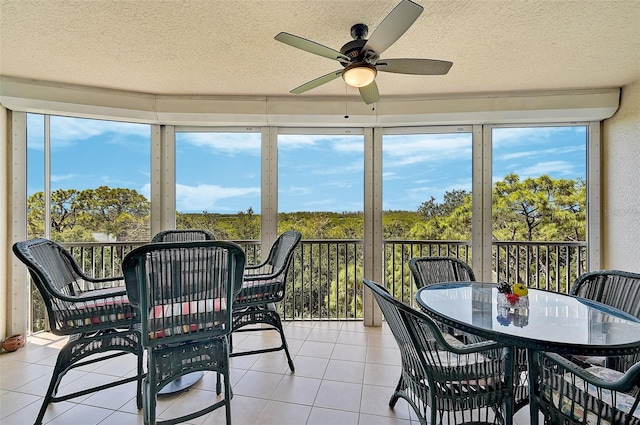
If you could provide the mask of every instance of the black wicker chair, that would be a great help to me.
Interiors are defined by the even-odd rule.
[[[544,415],[544,423],[550,425],[560,424],[567,425],[640,425],[640,363],[636,363],[624,373],[598,366],[593,366],[586,369],[564,357],[554,353],[537,352],[533,354],[538,371],[537,376],[536,390],[531,402],[535,404],[534,410],[538,410]]]
[[[617,270],[602,270],[585,273],[579,276],[571,287],[570,294],[596,301],[616,308],[626,312],[640,319],[640,274]],[[640,354],[606,358],[602,357],[573,356],[572,360],[582,362],[584,366],[598,365],[624,372],[640,360]]]
[[[70,253],[60,245],[48,239],[39,238],[13,244],[13,252],[27,267],[33,280],[41,295],[47,310],[49,324],[52,334],[69,336],[67,343],[62,347],[58,355],[51,380],[35,423],[42,423],[48,404],[67,400],[101,390],[137,380],[137,400],[138,408],[142,408],[141,384],[144,376],[142,363],[143,353],[140,338],[140,328],[134,325],[136,318],[128,299],[122,277],[93,278],[84,274]],[[65,395],[57,395],[59,386],[64,376],[69,370],[89,364],[117,357],[129,353],[137,355],[137,376],[130,377]]]
[[[163,242],[183,242],[192,241],[215,240],[214,234],[208,230],[200,229],[169,229],[157,233],[151,240],[152,243]],[[171,394],[186,390],[199,381],[203,376],[205,372],[199,371],[178,378],[168,384],[157,393],[161,395]],[[216,388],[217,394],[220,394],[222,388],[221,375],[218,373]]]
[[[389,402],[390,408],[394,407],[399,398],[405,399],[414,410],[421,424],[468,424],[501,423],[512,416],[512,383],[511,350],[496,342],[486,341],[470,344],[457,343],[451,344],[444,338],[438,325],[426,315],[395,299],[382,287],[365,278],[364,284],[370,288],[397,342],[401,354],[402,374]]]
[[[462,281],[476,281],[475,276],[473,271],[467,263],[455,257],[437,256],[433,257],[417,257],[409,260],[409,267],[414,279],[415,285],[419,288],[436,283]],[[529,388],[527,368],[528,367],[527,352],[525,349],[518,349],[516,348],[514,352],[515,359],[514,400],[514,406],[515,412],[529,403]],[[483,341],[478,336],[463,334],[456,330],[447,327],[446,330],[458,338],[463,338],[467,343]]]
[[[266,330],[276,330],[280,335],[282,344],[278,347],[238,352],[232,352],[231,357],[248,355],[283,350],[286,354],[290,370],[294,372],[294,364],[289,351],[280,317],[275,303],[281,301],[285,295],[287,274],[293,257],[293,253],[301,238],[301,233],[296,231],[285,231],[279,236],[271,247],[268,258],[259,265],[246,267],[242,290],[235,299],[233,311],[233,332],[246,332]],[[252,326],[245,328],[250,325],[268,325],[258,327]]]
[[[214,234],[207,230],[201,229],[173,229],[159,232],[152,238],[152,242],[179,242],[188,241],[211,240],[215,240]]]
[[[454,257],[437,256],[433,257],[417,257],[409,259],[409,267],[416,285],[418,289],[424,286],[436,283],[455,281],[476,281],[475,276],[470,266],[463,261]]]
[[[217,402],[213,396],[211,404],[195,412],[179,417],[157,422],[161,424],[172,424],[189,421],[225,405],[227,425],[231,425],[230,402],[232,395],[229,377],[229,347],[228,336],[231,331],[231,316],[234,297],[240,291],[245,263],[245,254],[237,244],[223,241],[199,241],[195,242],[181,242],[153,243],[134,249],[122,261],[127,291],[131,304],[137,308],[140,318],[142,333],[142,344],[147,353],[147,375],[143,384],[144,392],[143,403],[145,424],[156,424],[157,393],[167,384],[177,378],[196,371],[213,371],[224,376],[224,397]]]

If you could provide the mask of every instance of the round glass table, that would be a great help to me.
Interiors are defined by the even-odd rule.
[[[573,296],[529,288],[526,303],[523,299],[513,306],[501,296],[495,283],[469,282],[450,282],[423,287],[416,294],[417,303],[425,313],[437,321],[450,326],[460,331],[503,343],[508,346],[526,349],[528,362],[527,385],[529,394],[534,394],[537,370],[535,359],[538,351],[548,351],[563,354],[577,354],[607,356],[616,356],[640,352],[640,321],[635,317],[607,305]],[[532,425],[538,425],[538,411],[534,397],[530,401],[530,420]],[[507,425],[513,423],[513,418],[506,418]],[[521,380],[514,387],[514,395],[518,385],[523,385]]]
[[[416,299],[422,310],[435,319],[462,331],[515,346],[566,354],[619,355],[640,352],[640,321],[627,313],[594,301],[537,289],[529,289],[527,306],[518,307],[498,301],[499,295],[496,284],[477,282],[452,282],[425,286],[417,292]]]

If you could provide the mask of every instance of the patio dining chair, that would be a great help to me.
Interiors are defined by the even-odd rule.
[[[537,381],[532,399],[535,411],[540,411],[544,417],[544,423],[548,425],[562,424],[569,425],[640,425],[640,363],[633,364],[625,373],[598,366],[585,368],[556,353],[537,352],[533,354],[537,369]]]
[[[18,242],[13,245],[13,252],[27,267],[31,277],[41,295],[47,311],[48,320],[51,332],[56,335],[68,336],[68,340],[60,350],[53,371],[52,377],[34,424],[41,424],[49,404],[67,400],[137,380],[136,400],[138,408],[142,407],[143,352],[140,339],[140,329],[135,324],[135,313],[128,300],[122,277],[93,278],[85,274],[78,265],[71,254],[60,245],[48,239],[38,238],[26,241]],[[58,396],[58,389],[63,378],[67,372],[75,368],[98,362],[109,360],[125,354],[137,355],[137,375],[116,380],[109,383]]]
[[[286,354],[291,372],[295,370],[294,364],[289,351],[280,316],[276,304],[285,298],[286,279],[293,257],[294,250],[300,241],[302,236],[300,232],[290,230],[282,233],[271,246],[268,257],[260,264],[246,267],[241,291],[234,301],[233,314],[233,333],[271,330],[275,330],[279,333],[281,340],[281,345],[277,347],[244,351],[240,352],[232,351],[231,357],[242,356],[284,350]]]
[[[414,280],[415,284],[418,289],[428,285],[445,282],[468,281],[476,281],[475,276],[471,267],[465,262],[455,257],[441,256],[436,256],[432,257],[419,257],[411,258],[408,264]],[[516,411],[528,404],[529,400],[528,394],[529,390],[527,369],[528,365],[527,354],[527,350],[516,348],[514,352],[515,365],[514,392],[514,408]],[[464,339],[467,343],[483,341],[477,336],[462,333],[449,327],[441,326],[445,332],[445,338],[447,335],[455,335],[455,337]]]
[[[151,243],[164,242],[178,242],[193,241],[214,240],[216,239],[213,233],[207,230],[201,229],[170,229],[159,232],[153,236]],[[171,394],[186,390],[196,383],[204,376],[204,372],[194,372],[180,377],[166,385],[164,388],[159,391],[159,395]],[[216,391],[220,395],[222,387],[221,375],[217,374]]]
[[[147,353],[147,375],[143,383],[144,424],[156,424],[156,408],[158,391],[177,378],[193,372],[212,371],[222,375],[224,380],[224,396],[218,402],[214,396],[210,403],[197,411],[182,416],[157,422],[166,425],[189,421],[224,406],[226,411],[226,424],[231,425],[230,402],[232,395],[229,377],[229,347],[228,336],[231,331],[231,314],[234,297],[240,291],[246,255],[236,243],[221,241],[180,242],[152,243],[136,248],[124,257],[123,269],[127,291],[131,304],[137,308],[141,325],[141,342]]]
[[[599,270],[582,274],[576,280],[570,290],[570,294],[602,303],[614,307],[640,319],[640,274],[618,270]],[[615,357],[574,356],[571,360],[581,362],[585,366],[605,366],[623,373],[640,360],[640,354],[633,354]]]
[[[400,349],[402,374],[388,405],[393,409],[400,397],[405,399],[415,412],[421,424],[469,424],[504,423],[504,419],[513,417],[511,350],[494,341],[486,341],[470,344],[459,342],[452,344],[443,336],[439,327],[431,318],[392,297],[385,289],[372,281],[364,279],[364,284],[371,290]]]
[[[180,242],[187,241],[210,240],[214,240],[216,239],[213,233],[207,230],[201,229],[171,229],[159,232],[152,238],[151,242]]]

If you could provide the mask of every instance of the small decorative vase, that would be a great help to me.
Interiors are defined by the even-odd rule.
[[[2,342],[1,346],[5,351],[12,352],[17,350],[25,345],[25,337],[21,334],[15,334],[8,337]]]

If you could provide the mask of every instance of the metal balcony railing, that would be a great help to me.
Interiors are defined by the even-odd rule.
[[[281,303],[282,317],[286,320],[346,320],[362,318],[363,295],[363,241],[358,239],[347,240],[305,239],[297,246],[287,279],[288,287],[285,300]],[[530,286],[558,292],[567,293],[575,278],[586,271],[586,242],[493,242],[492,257],[493,281],[523,282]],[[395,296],[410,304],[415,298],[415,289],[407,263],[410,258],[421,256],[453,256],[471,264],[472,252],[470,241],[426,241],[388,240],[383,243],[383,282]],[[126,242],[104,243],[79,242],[62,244],[70,251],[87,274],[97,277],[121,276],[121,261],[129,251],[146,242]],[[33,291],[31,317],[32,332],[44,328],[44,307],[37,293]],[[237,241],[246,251],[248,264],[258,264],[261,258],[260,241]]]

